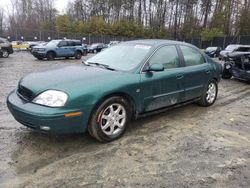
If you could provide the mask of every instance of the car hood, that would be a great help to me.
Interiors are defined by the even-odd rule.
[[[233,52],[229,50],[222,50],[220,53],[221,56],[226,56],[227,54]]]
[[[50,89],[59,90],[66,92],[69,94],[80,90],[84,90],[86,92],[91,91],[90,87],[91,88],[98,88],[98,86],[107,83],[111,83],[118,80],[122,78],[126,80],[128,73],[124,73],[120,72],[107,70],[103,68],[98,67],[94,67],[79,65],[72,66],[66,66],[59,68],[51,70],[47,70],[39,72],[31,73],[24,77],[20,80],[19,85],[20,85],[32,91],[33,94],[36,95],[42,92]]]

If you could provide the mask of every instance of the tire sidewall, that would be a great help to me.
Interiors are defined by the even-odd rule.
[[[88,126],[92,126],[92,129],[98,136],[101,140],[100,141],[108,142],[120,138],[125,132],[127,126],[131,119],[131,108],[126,100],[120,97],[113,97],[109,98],[99,105],[99,106],[92,115],[90,125]],[[126,120],[124,125],[122,129],[118,134],[114,135],[106,135],[101,128],[100,123],[101,118],[102,114],[107,107],[115,103],[122,105],[126,111]]]

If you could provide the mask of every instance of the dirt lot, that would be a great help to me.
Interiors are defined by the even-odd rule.
[[[220,83],[218,99],[214,106],[206,109],[193,104],[157,115],[137,120],[130,125],[125,135],[117,141],[106,144],[99,143],[86,134],[66,136],[56,136],[33,132],[16,122],[8,111],[5,102],[8,93],[15,88],[19,79],[27,73],[54,66],[82,63],[76,60],[38,61],[25,51],[11,55],[9,59],[0,59],[0,187],[124,187],[223,187],[227,188],[250,187],[250,85],[236,80],[224,80]]]

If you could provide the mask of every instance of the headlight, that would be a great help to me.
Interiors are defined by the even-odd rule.
[[[64,106],[67,101],[68,97],[67,94],[61,91],[51,90],[47,90],[36,97],[33,101],[34,103],[39,104],[46,106],[53,107],[60,107]]]

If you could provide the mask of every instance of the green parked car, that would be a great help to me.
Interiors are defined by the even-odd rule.
[[[92,57],[81,65],[67,66],[53,70],[49,70],[30,74],[21,79],[16,90],[10,93],[7,99],[8,108],[18,122],[22,123],[26,126],[36,130],[60,134],[85,132],[87,131],[96,139],[103,142],[111,141],[120,137],[124,132],[130,120],[143,116],[148,115],[192,102],[196,102],[200,105],[205,107],[210,106],[215,102],[218,91],[217,85],[221,78],[222,66],[214,61],[190,44],[175,41],[161,40],[140,40],[121,43],[102,52]]]

